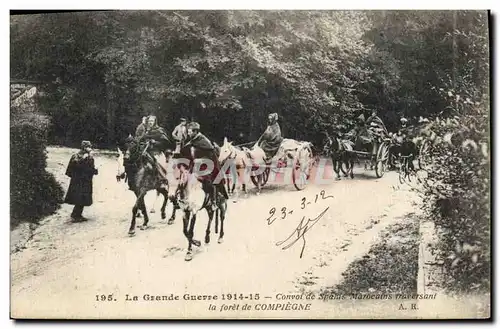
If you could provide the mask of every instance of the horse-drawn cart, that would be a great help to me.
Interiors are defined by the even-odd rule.
[[[284,139],[274,157],[266,161],[265,168],[262,174],[262,181],[260,182],[260,186],[264,186],[267,182],[269,178],[271,170],[281,168],[292,168],[292,180],[293,184],[297,190],[303,190],[306,186],[310,177],[312,169],[316,161],[312,148],[312,144],[308,142],[298,141],[291,139]],[[251,179],[254,185],[258,187],[258,175],[251,175]],[[263,169],[255,168],[255,170],[261,170]],[[259,146],[254,145],[254,149]]]
[[[377,146],[375,154],[366,150],[345,150],[349,153],[354,156],[369,159],[371,165],[371,169],[374,169],[377,177],[380,178],[384,175],[387,170],[389,163],[390,152],[389,152],[391,145],[391,139],[385,136],[381,137],[378,137],[372,142]],[[365,169],[367,169],[367,166],[365,162]]]

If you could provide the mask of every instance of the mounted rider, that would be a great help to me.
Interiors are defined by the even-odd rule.
[[[278,123],[278,113],[271,113],[268,117],[268,125],[265,131],[256,143],[264,150],[267,160],[273,157],[278,151],[283,140],[280,127]]]
[[[408,121],[405,117],[401,117],[400,122],[401,126],[397,133],[393,135],[393,141],[394,145],[392,149],[393,154],[406,156],[413,155],[412,160],[416,158],[417,152],[417,148],[415,143],[410,136],[410,130],[408,126]],[[409,161],[409,168],[414,171],[413,161]]]
[[[218,154],[216,146],[205,136],[200,131],[200,125],[196,122],[191,122],[186,126],[187,130],[187,139],[182,151],[184,155],[187,148],[191,157],[190,173],[194,168],[194,161],[197,159],[205,159],[210,160],[213,164],[213,170],[209,174],[202,176],[196,178],[203,184],[203,189],[209,197],[209,200],[214,210],[217,208],[216,198],[218,188],[223,195],[227,199],[229,198],[225,189],[223,178],[220,182],[215,181],[219,173],[221,166],[218,160]],[[200,170],[207,169],[202,166],[200,166]]]
[[[143,122],[144,130],[136,129],[140,131],[135,138],[129,135],[125,141],[126,147],[128,151],[124,159],[124,165],[128,178],[129,189],[133,190],[134,186],[134,182],[138,169],[137,163],[143,159],[153,167],[157,172],[162,181],[167,181],[167,173],[166,164],[159,160],[160,156],[165,152],[170,142],[164,130],[158,124],[156,116],[150,115]]]

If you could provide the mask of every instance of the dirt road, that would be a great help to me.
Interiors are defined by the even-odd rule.
[[[226,221],[224,242],[220,245],[212,228],[212,242],[197,249],[191,262],[184,261],[187,243],[182,231],[182,221],[180,212],[173,225],[168,225],[160,219],[158,202],[156,214],[151,214],[149,230],[138,230],[134,238],[127,235],[134,196],[123,183],[115,182],[116,164],[112,157],[96,156],[99,173],[94,180],[94,205],[83,212],[90,220],[80,223],[71,223],[68,218],[72,207],[65,205],[55,214],[46,219],[22,250],[11,254],[11,278],[12,316],[39,317],[93,318],[182,317],[199,309],[199,317],[209,317],[206,301],[183,302],[143,302],[143,294],[164,295],[205,294],[225,294],[229,293],[258,294],[263,301],[267,296],[276,301],[276,293],[317,292],[326,285],[332,285],[342,280],[341,274],[351,262],[363,255],[376,240],[381,230],[403,218],[405,214],[415,211],[416,196],[406,188],[400,188],[395,173],[390,172],[380,179],[375,178],[374,172],[359,168],[355,169],[355,179],[331,180],[330,185],[310,185],[303,191],[296,191],[293,186],[270,185],[265,187],[262,194],[256,196],[253,187],[250,195],[236,203],[230,202]],[[303,257],[299,257],[304,241],[300,240],[285,251],[276,244],[294,233],[303,216],[312,219],[324,212],[324,216],[304,235],[305,245]],[[49,168],[67,189],[68,178],[63,175],[72,150],[63,148],[49,148]],[[202,212],[197,221],[195,237],[203,242],[207,216]],[[113,295],[113,302],[96,301],[96,295]],[[275,221],[269,226],[268,220],[271,207],[276,207]],[[127,295],[139,295],[140,302],[125,301]],[[146,198],[147,205],[151,206],[155,197],[153,191]],[[281,219],[283,206],[287,208],[285,218]],[[171,209],[170,203],[166,211],[168,216]],[[236,312],[224,316],[236,316]]]

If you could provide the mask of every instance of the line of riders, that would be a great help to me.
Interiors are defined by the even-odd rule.
[[[130,190],[134,191],[135,186],[134,182],[139,168],[139,164],[144,160],[156,169],[161,181],[167,182],[167,175],[166,168],[160,164],[159,158],[162,153],[167,157],[188,159],[189,165],[180,160],[177,166],[181,174],[187,170],[191,172],[194,167],[194,161],[198,159],[208,159],[215,165],[211,173],[197,178],[202,183],[203,189],[209,197],[208,201],[212,208],[216,210],[216,196],[218,190],[227,199],[229,198],[224,183],[224,179],[214,182],[221,168],[221,164],[218,159],[220,147],[200,132],[200,124],[196,122],[187,122],[187,118],[181,118],[179,123],[174,129],[170,139],[164,129],[158,125],[156,116],[152,115],[145,117],[136,129],[135,136],[129,135],[125,141],[125,154],[123,162],[125,172],[118,176],[117,179],[127,179]],[[257,143],[265,153],[267,159],[272,158],[278,150],[283,140],[278,122],[278,113],[271,113],[268,117],[269,123],[268,127],[259,139]],[[200,171],[207,170],[201,165]],[[172,149],[175,143],[175,150]]]
[[[200,124],[196,122],[187,122],[186,118],[181,118],[179,123],[174,129],[170,138],[163,128],[158,125],[156,116],[152,115],[143,118],[135,132],[135,136],[129,135],[125,142],[126,152],[123,165],[126,171],[119,178],[128,180],[129,190],[134,190],[134,181],[138,168],[138,164],[145,159],[152,167],[156,169],[161,181],[167,181],[166,169],[159,164],[158,157],[162,153],[168,157],[188,159],[190,164],[183,162],[178,162],[178,168],[180,172],[193,170],[194,159],[209,159],[214,165],[212,172],[204,176],[198,177],[203,186],[203,190],[207,193],[212,209],[216,208],[216,195],[218,189],[227,200],[228,195],[224,185],[224,180],[214,183],[215,178],[219,175],[221,165],[218,159],[220,147],[200,132]],[[332,136],[341,139],[343,144],[351,147],[356,144],[372,146],[371,153],[376,155],[378,144],[373,142],[377,137],[389,136],[393,137],[394,153],[411,153],[416,154],[416,145],[407,138],[407,119],[401,118],[402,127],[395,135],[389,134],[382,120],[377,115],[376,111],[372,111],[371,115],[366,120],[363,114],[358,117],[355,127],[345,134],[345,126],[335,126]],[[268,126],[256,143],[262,148],[268,161],[276,154],[283,140],[280,127],[278,123],[278,113],[271,113],[268,117]],[[331,138],[328,132],[326,137]]]

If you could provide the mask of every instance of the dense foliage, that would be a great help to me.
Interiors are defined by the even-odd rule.
[[[322,133],[337,123],[348,123],[364,109],[377,109],[390,131],[398,130],[400,116],[409,117],[411,126],[422,116],[432,121],[426,130],[433,145],[433,163],[423,191],[425,210],[444,232],[442,249],[448,271],[453,279],[462,282],[463,289],[480,289],[488,281],[490,218],[488,197],[490,180],[489,155],[489,58],[487,13],[476,11],[206,11],[122,11],[117,12],[68,13],[51,15],[13,16],[11,20],[11,73],[12,77],[41,80],[45,83],[46,96],[41,101],[41,109],[52,117],[49,142],[75,146],[83,139],[90,139],[100,147],[111,146],[133,131],[143,115],[152,113],[157,115],[162,126],[171,131],[181,115],[200,122],[204,133],[219,142],[226,136],[241,143],[256,140],[265,128],[267,113],[278,112],[284,136],[319,143],[323,140]]]
[[[42,116],[33,114],[25,114],[11,118],[10,129],[11,138],[10,157],[10,186],[11,194],[10,199],[11,221],[12,228],[21,222],[38,222],[42,217],[50,214],[59,208],[63,195],[62,188],[52,175],[46,171],[46,154],[48,119]]]

